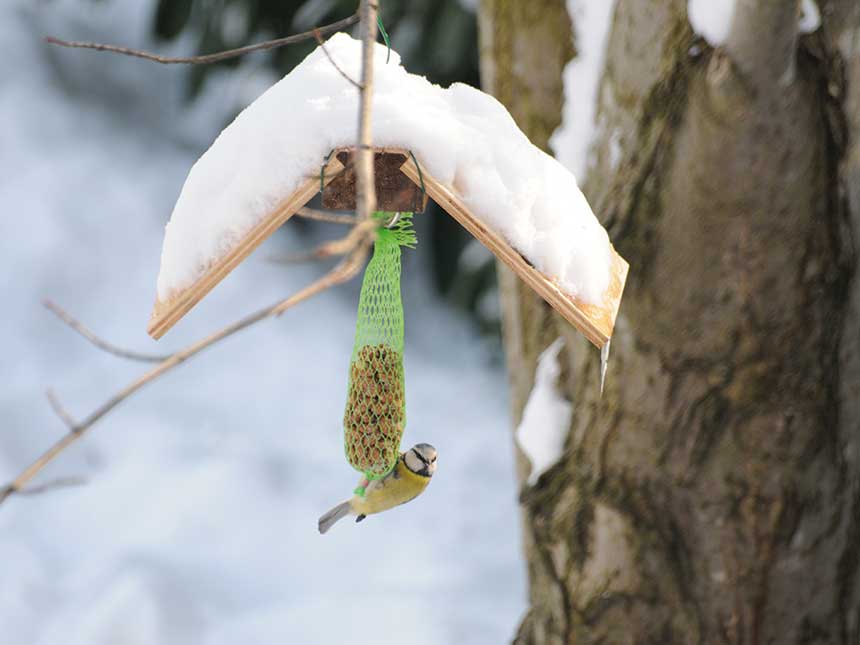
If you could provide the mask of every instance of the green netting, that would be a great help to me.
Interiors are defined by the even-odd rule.
[[[383,227],[394,218],[394,213],[375,213],[380,224],[372,258],[366,268],[360,295],[354,345],[350,366],[348,392],[344,421],[345,452],[349,463],[369,480],[378,479],[386,475],[396,464],[405,423],[405,395],[403,361],[404,323],[400,289],[401,246],[413,248],[416,240],[411,224],[412,213],[403,213],[392,228]],[[363,486],[355,492],[363,494]]]

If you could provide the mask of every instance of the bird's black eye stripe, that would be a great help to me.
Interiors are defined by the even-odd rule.
[[[420,452],[416,450],[413,450],[413,452],[420,460],[422,462],[427,466],[431,465],[430,464]]]

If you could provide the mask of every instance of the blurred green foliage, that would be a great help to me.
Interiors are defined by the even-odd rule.
[[[160,38],[168,40],[185,33],[193,33],[200,53],[236,48],[262,39],[273,38],[311,29],[349,16],[356,11],[357,0],[158,0],[154,16],[153,31]],[[446,86],[455,81],[462,81],[475,86],[479,84],[476,17],[457,0],[387,0],[381,3],[381,16],[394,44],[410,71],[427,76],[432,81]],[[312,40],[302,44],[277,49],[268,54],[271,65],[282,74],[288,72],[316,46]],[[212,66],[190,67],[191,80],[190,93],[196,94]],[[223,66],[236,66],[238,59],[222,62]]]
[[[189,36],[196,40],[197,54],[241,47],[251,43],[304,31],[346,18],[357,10],[358,0],[157,0],[152,29],[158,38],[166,40]],[[479,88],[477,33],[476,15],[459,0],[384,0],[380,3],[382,20],[390,36],[393,48],[398,51],[407,69],[443,86],[459,81]],[[428,224],[434,282],[440,292],[473,313],[484,332],[498,333],[497,316],[479,305],[482,297],[495,287],[494,265],[489,259],[465,269],[460,259],[471,237],[451,218],[446,216],[432,203],[426,217]],[[280,75],[286,74],[316,46],[314,41],[266,52],[266,62]],[[188,94],[191,99],[199,93],[212,69],[219,65],[230,69],[240,63],[237,58],[212,66],[193,66],[189,68]]]

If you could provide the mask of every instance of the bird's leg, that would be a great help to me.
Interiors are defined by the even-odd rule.
[[[365,477],[354,490],[354,494],[364,498],[366,489],[370,484],[370,480]]]

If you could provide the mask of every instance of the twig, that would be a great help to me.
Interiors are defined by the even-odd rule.
[[[0,505],[11,495],[21,492],[29,482],[63,451],[78,440],[97,422],[137,391],[177,366],[216,343],[263,320],[283,313],[290,308],[326,289],[349,280],[358,272],[367,255],[372,234],[359,240],[347,257],[338,265],[320,279],[285,300],[251,314],[240,320],[177,352],[120,390],[83,420],[76,424],[72,421],[69,432],[41,455],[4,488],[0,490]],[[60,407],[64,420],[72,418]]]
[[[77,428],[77,423],[75,420],[62,404],[54,391],[49,388],[46,392],[46,396],[53,410],[69,429],[73,431]]]
[[[144,362],[161,362],[168,359],[170,355],[160,355],[140,353],[124,349],[110,343],[102,339],[54,302],[48,299],[43,301],[43,305],[52,312],[72,329],[82,336],[99,349],[122,358]]]
[[[359,138],[356,153],[356,191],[357,217],[361,220],[369,220],[376,207],[376,199],[374,175],[374,152],[372,146],[371,115],[373,86],[373,57],[377,32],[378,0],[362,0],[360,9],[362,25],[362,65],[359,107]]]
[[[256,51],[273,49],[315,38],[317,34],[326,35],[340,31],[359,22],[359,14],[357,13],[349,17],[331,24],[308,31],[282,38],[206,55],[181,57],[168,57],[126,47],[91,42],[67,41],[48,36],[44,39],[47,43],[64,47],[89,49],[114,53],[135,57],[162,64],[210,64],[237,57]]]
[[[341,215],[334,213],[330,213],[305,207],[301,207],[294,215],[307,219],[332,223],[355,225],[358,219],[353,215]]]
[[[87,478],[76,476],[70,476],[55,479],[40,485],[28,487],[22,490],[17,491],[17,494],[24,495],[35,495],[40,494],[60,488],[64,488],[82,486],[87,483]]]
[[[370,218],[353,227],[347,235],[341,239],[330,241],[320,246],[316,251],[317,257],[322,258],[326,258],[337,255],[344,255],[357,246],[361,241],[375,234],[378,224],[374,219]]]
[[[267,318],[281,315],[290,308],[333,286],[347,281],[357,274],[366,258],[375,235],[376,225],[370,216],[376,206],[370,121],[373,80],[373,50],[375,46],[378,5],[374,1],[362,0],[360,13],[363,25],[362,78],[360,85],[350,80],[360,91],[357,181],[358,223],[347,236],[326,246],[328,254],[342,254],[347,255],[337,266],[322,277],[287,299],[254,313],[167,357],[155,366],[119,391],[79,423],[66,411],[52,391],[48,391],[48,398],[55,411],[70,430],[49,448],[0,491],[0,505],[11,495],[25,493],[27,484],[63,451],[78,440],[102,418],[137,391],[177,366],[216,343]],[[164,64],[186,63],[191,64],[213,63],[254,51],[274,48],[314,37],[320,41],[322,35],[343,29],[358,21],[358,15],[353,16],[322,28],[273,41],[209,55],[189,57],[166,57],[128,48],[94,43],[68,42],[53,38],[45,38],[48,43],[68,47],[85,48],[133,56]],[[100,339],[53,303],[45,302],[46,306],[96,346],[117,355],[138,360],[151,360],[155,358],[120,349]],[[55,482],[29,489],[30,493],[57,486]]]
[[[279,316],[295,305],[331,287],[349,280],[357,274],[366,259],[370,246],[370,236],[360,240],[355,249],[338,265],[318,282],[312,284],[273,308],[272,314]]]
[[[341,76],[358,89],[361,89],[362,86],[346,73],[333,58],[325,45],[325,43],[319,30],[318,29],[313,31],[318,44],[328,59]]]
[[[372,239],[373,233],[379,225],[372,220],[366,220],[352,229],[348,235],[340,239],[330,241],[320,245],[313,250],[309,252],[278,257],[270,257],[267,261],[277,264],[296,264],[329,259],[334,256],[344,255],[352,250],[364,239]]]

